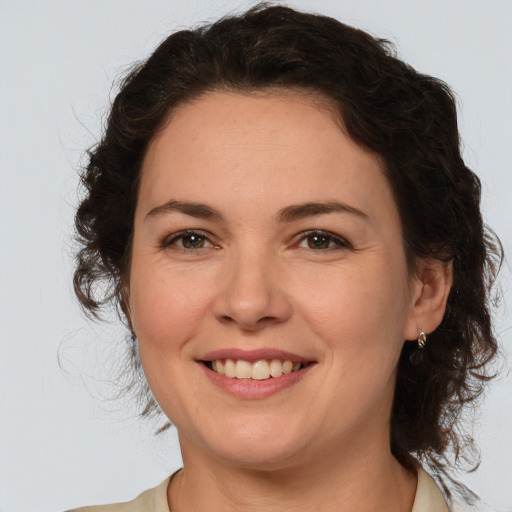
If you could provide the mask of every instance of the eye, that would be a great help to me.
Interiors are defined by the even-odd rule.
[[[165,239],[162,244],[163,248],[174,246],[179,249],[190,251],[193,251],[209,247],[213,247],[213,245],[207,237],[203,233],[195,231],[182,231],[184,232],[177,233]]]
[[[327,232],[319,231],[310,231],[303,234],[298,246],[302,248],[306,248],[314,250],[327,250],[337,248],[347,248],[351,246],[347,241],[340,237]]]

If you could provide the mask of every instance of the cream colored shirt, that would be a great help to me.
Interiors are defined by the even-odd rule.
[[[152,489],[145,491],[132,501],[128,502],[109,505],[85,507],[73,510],[67,512],[170,512],[167,500],[167,488],[171,477],[169,477],[156,487]],[[418,484],[412,512],[449,512],[449,509],[439,489],[431,477],[424,471],[418,467]]]

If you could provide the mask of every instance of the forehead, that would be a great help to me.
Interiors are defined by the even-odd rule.
[[[204,201],[206,196],[212,201],[227,204],[235,198],[240,202],[250,202],[265,210],[280,201],[280,206],[304,201],[349,200],[357,202],[359,207],[373,209],[372,203],[394,203],[378,156],[357,144],[347,135],[337,113],[329,102],[317,96],[292,91],[249,94],[218,92],[209,93],[180,107],[172,116],[151,142],[143,164],[140,192],[140,200],[149,208],[170,199]]]
[[[151,141],[150,148],[158,144],[162,138],[167,138],[166,143],[171,141],[165,134],[176,137],[179,131],[184,131],[183,136],[189,138],[188,142],[201,145],[211,142],[235,145],[239,143],[250,143],[273,144],[276,148],[287,143],[286,137],[290,135],[295,138],[307,131],[316,131],[319,135],[327,129],[331,130],[335,127],[345,132],[341,118],[334,103],[319,93],[288,89],[253,90],[246,93],[223,91],[208,92],[176,107],[162,128]]]

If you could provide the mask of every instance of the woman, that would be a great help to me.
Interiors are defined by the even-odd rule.
[[[98,317],[104,305],[115,303],[132,335],[134,368],[143,370],[148,386],[144,415],[161,409],[178,430],[184,465],[181,471],[132,502],[93,510],[154,510],[158,512],[204,510],[392,510],[420,512],[449,510],[444,495],[419,463],[440,476],[467,441],[456,426],[463,406],[477,398],[487,377],[485,367],[497,351],[486,304],[501,257],[499,245],[485,229],[479,211],[480,182],[461,160],[454,100],[446,84],[417,72],[395,58],[388,44],[329,18],[266,5],[195,30],[175,33],[127,77],[114,103],[103,140],[92,150],[83,177],[86,192],[75,219],[81,244],[74,286],[85,312]]]

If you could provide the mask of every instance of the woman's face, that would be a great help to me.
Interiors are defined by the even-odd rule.
[[[156,400],[178,429],[185,459],[190,453],[247,467],[274,468],[343,454],[379,446],[389,450],[389,422],[397,364],[404,340],[417,334],[415,306],[422,283],[408,272],[402,241],[401,225],[394,198],[377,157],[354,143],[340,127],[332,113],[310,97],[291,92],[278,95],[210,93],[181,108],[151,143],[144,162],[135,219],[132,262],[128,286],[129,306],[145,374]]]

